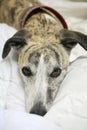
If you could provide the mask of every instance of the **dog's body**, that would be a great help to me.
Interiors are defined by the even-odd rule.
[[[58,91],[60,85],[66,74],[68,65],[69,65],[69,57],[71,49],[74,47],[79,39],[78,35],[82,35],[82,34],[65,30],[63,30],[59,33],[60,28],[61,30],[61,25],[60,25],[55,21],[49,19],[45,17],[46,16],[40,13],[39,13],[35,15],[34,15],[27,21],[22,30],[18,31],[13,37],[6,42],[3,52],[3,56],[1,57],[5,58],[8,54],[11,48],[15,46],[15,47],[18,52],[18,64],[21,76],[25,84],[25,88],[26,106],[26,110],[29,112],[38,114],[43,115],[48,111],[52,104],[55,98]],[[38,1],[34,0],[8,0],[4,0],[0,2],[0,22],[5,22],[10,25],[16,28],[17,29],[19,29],[19,23],[18,19],[22,10],[25,8],[34,4],[37,5],[41,5]],[[80,38],[81,43],[83,43],[83,40],[82,42]],[[71,41],[70,43],[70,39],[72,39]]]
[[[7,24],[12,26],[16,28],[17,29],[19,29],[19,24],[18,26],[19,21],[19,17],[20,13],[24,10],[23,9],[29,6],[32,6],[34,4],[41,4],[36,0],[21,0],[23,1],[19,0],[18,1],[16,0],[10,0],[6,1],[8,0],[2,0],[4,1],[0,0],[0,14],[1,18],[0,16],[0,22],[4,22],[7,23]]]

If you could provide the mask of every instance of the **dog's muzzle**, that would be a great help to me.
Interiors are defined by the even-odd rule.
[[[44,116],[45,115],[47,111],[45,107],[42,102],[38,102],[38,103],[34,105],[30,112],[30,113],[39,115]]]

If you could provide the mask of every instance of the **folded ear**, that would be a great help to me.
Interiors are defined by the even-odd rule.
[[[62,45],[69,51],[71,51],[71,50],[78,42],[86,51],[87,49],[87,35],[83,34],[79,32],[72,31],[65,29],[61,30],[59,33],[59,37]]]
[[[11,49],[11,48],[15,48],[17,50],[21,48],[22,47],[27,44],[26,40],[28,40],[26,39],[30,37],[30,36],[29,32],[25,30],[21,30],[19,31],[14,35],[12,36],[14,37],[12,37],[6,41],[5,45],[4,46],[2,54],[2,58],[5,58],[9,53]]]

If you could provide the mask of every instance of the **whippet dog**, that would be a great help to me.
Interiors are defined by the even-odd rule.
[[[2,57],[5,58],[7,57],[11,49],[13,47],[18,54],[18,66],[20,74],[20,78],[22,77],[23,83],[24,81],[26,111],[30,113],[33,113],[38,114],[43,116],[50,108],[58,92],[60,85],[64,78],[67,72],[67,68],[69,64],[69,59],[70,53],[73,47],[78,43],[80,43],[86,50],[87,48],[87,36],[78,32],[71,31],[67,29],[67,25],[65,21],[61,15],[58,12],[51,8],[47,6],[42,5],[41,3],[36,0],[0,0],[0,22],[4,22],[11,26],[15,27],[18,31],[17,32],[14,36],[7,40],[4,46],[3,50]],[[48,17],[47,14],[51,16],[52,18]]]

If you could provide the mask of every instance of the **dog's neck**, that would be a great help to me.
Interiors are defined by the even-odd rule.
[[[47,36],[48,33],[53,35],[53,34],[59,30],[61,29],[59,28],[62,28],[60,24],[57,23],[58,21],[46,18],[46,15],[41,13],[41,11],[40,13],[37,8],[37,10],[35,10],[39,12],[37,14],[32,14],[34,15],[30,16],[26,21],[24,17],[26,16],[28,11],[26,13],[27,8],[25,8],[25,10],[21,13],[22,19],[21,19],[19,15],[19,24],[18,22],[19,26],[18,27],[25,29],[30,31],[33,36],[36,35],[34,36],[38,35],[40,37],[41,36],[42,37]],[[36,8],[39,6],[35,5],[37,6],[28,7],[28,10],[31,11],[31,8],[35,8],[34,7]],[[22,20],[22,24],[25,20],[25,22],[22,26],[21,21]],[[24,15],[22,15],[23,14],[24,12]],[[34,11],[31,12],[32,13]]]
[[[17,4],[17,0],[8,0],[10,1],[6,1],[6,3],[2,2],[4,3],[1,5],[5,4],[5,8],[4,9],[2,5],[1,7],[1,12],[5,14],[1,15],[2,17],[3,15],[2,22],[5,22],[10,25],[14,27],[19,30],[24,29],[25,29],[30,32],[30,33],[32,36],[30,40],[34,41],[36,38],[36,42],[38,39],[38,41],[42,40],[44,41],[43,45],[46,42],[50,43],[50,41],[57,43],[55,42],[59,40],[56,39],[56,33],[63,28],[67,28],[67,26],[64,20],[60,14],[58,12],[51,8],[50,7],[41,5],[37,0],[29,0],[21,1],[19,0]],[[53,19],[48,18],[47,15],[43,14],[44,12],[53,17]],[[31,9],[36,9],[35,12],[32,13],[33,10]],[[30,11],[32,15],[31,14],[29,18]],[[26,17],[25,19],[26,15],[27,16],[27,20],[26,21]],[[22,25],[21,27],[21,23],[25,23]],[[4,10],[7,9],[8,7],[8,10]]]
[[[47,32],[56,32],[57,29],[57,31],[64,27],[64,28],[68,28],[67,27],[66,23],[61,15],[55,10],[54,9],[47,6],[38,5],[34,5],[34,6],[26,8],[23,10],[19,18],[19,27],[22,28],[28,29],[28,27],[30,31],[36,34],[40,33],[39,34],[39,35],[42,34],[42,36],[45,32],[49,33]],[[54,21],[53,19],[49,19],[42,13],[45,13],[54,18]]]
[[[41,5],[40,1],[39,3],[38,0],[21,0],[23,1],[19,0],[18,1],[16,0],[10,0],[6,1],[8,0],[3,0],[0,4],[0,22],[2,23],[6,23],[11,26],[14,27],[19,30],[19,17],[21,13],[25,8],[30,7],[34,5]]]
[[[24,14],[21,18],[24,18],[26,15],[27,14],[26,9],[29,8],[27,9],[31,8],[30,9],[35,6],[42,6],[40,2],[37,1],[39,0],[29,0],[21,1],[19,0],[17,3],[17,0],[12,0],[6,1],[4,0],[2,3],[2,5],[0,5],[1,11],[3,14],[1,15],[0,22],[4,22],[11,26],[15,27],[17,30],[24,29],[26,29],[30,31],[33,35],[36,34],[34,35],[39,35],[40,37],[40,33],[42,35],[46,35],[46,33],[51,33],[51,34],[56,32],[62,28],[62,23],[61,25],[59,21],[59,24],[58,21],[51,19],[46,18],[46,16],[42,13],[41,12],[33,15],[29,18],[28,18],[26,22],[23,26],[22,28],[21,28],[19,24],[20,24],[20,18],[21,14],[25,13]],[[5,8],[3,8],[3,3],[5,6]],[[66,29],[66,25],[64,25],[65,27]],[[53,12],[55,12],[54,10]]]

